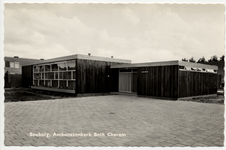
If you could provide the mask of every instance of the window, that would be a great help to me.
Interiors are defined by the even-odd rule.
[[[58,71],[58,64],[52,64],[52,71]]]
[[[15,68],[21,68],[19,66],[19,62],[15,62]]]
[[[39,67],[38,66],[34,66],[34,72],[38,72],[39,71]]]
[[[50,71],[50,65],[45,65],[45,71]]]
[[[5,61],[5,67],[16,68],[20,68],[19,62],[13,62]]]
[[[40,72],[44,72],[44,66],[39,66]]]
[[[10,67],[10,62],[9,61],[5,61],[5,67]]]
[[[10,62],[10,68],[14,68],[14,62]]]

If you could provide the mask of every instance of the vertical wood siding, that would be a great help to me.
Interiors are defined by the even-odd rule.
[[[178,66],[153,66],[151,67],[139,67],[137,70],[137,94],[140,95],[144,95],[160,97],[164,97],[177,98],[178,96]],[[148,73],[142,73],[142,71],[148,71]]]
[[[217,92],[217,74],[209,73],[196,72],[188,71],[179,71],[179,97],[186,97],[195,96],[212,94],[216,94]]]
[[[22,86],[24,87],[28,87],[33,85],[33,66],[32,65],[30,66],[22,66]]]
[[[110,73],[110,65],[119,64],[121,63],[108,62],[102,61],[88,60],[78,59],[77,62],[77,77],[76,82],[77,80],[77,84],[76,91],[77,89],[77,94],[90,93],[103,93],[110,92],[111,90],[110,85],[115,84],[110,82],[112,75],[113,74],[111,73],[116,74],[115,72]],[[118,73],[117,76],[118,78]],[[108,76],[109,74],[109,78]]]

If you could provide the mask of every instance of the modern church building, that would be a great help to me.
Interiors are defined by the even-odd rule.
[[[217,73],[218,67],[216,66],[193,63],[178,61],[150,62],[148,63],[133,63],[129,60],[93,56],[89,55],[82,55],[78,54],[74,55],[45,60],[41,62],[28,65],[22,67],[22,79],[23,87],[29,87],[33,89],[77,94],[100,93],[108,93],[112,92],[123,93],[131,93],[136,94],[139,96],[146,96],[166,98],[173,99],[177,99],[189,97],[204,96],[211,96],[217,94]]]

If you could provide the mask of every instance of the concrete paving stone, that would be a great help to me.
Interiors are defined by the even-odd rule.
[[[192,147],[207,147],[207,145],[202,143],[196,143],[191,146]]]
[[[224,146],[224,142],[215,142],[213,143],[217,146]]]
[[[211,142],[203,140],[204,141],[199,141],[199,143],[201,143],[209,147],[210,146],[215,146],[216,145],[215,142]]]
[[[186,145],[180,144],[175,144],[170,147],[188,147]]]
[[[57,147],[58,145],[54,143],[49,143],[45,146],[50,146]],[[70,144],[70,143],[69,142],[69,144]]]
[[[176,144],[180,142],[179,140],[171,139],[170,140],[166,140],[165,142],[173,144]]]
[[[7,146],[13,146],[13,143],[10,141],[8,140],[4,142],[4,145]]]
[[[157,144],[159,145],[157,146],[164,147],[171,147],[173,144],[174,146],[174,144],[166,142],[161,142]]]
[[[177,142],[184,142],[185,145],[191,146],[197,143],[207,145],[219,144],[223,143],[224,137],[224,106],[211,104],[195,103],[161,100],[129,96],[114,95],[110,96],[99,96],[76,98],[53,100],[31,101],[12,103],[5,103],[5,137],[6,143],[14,145],[31,144],[31,145],[44,144],[42,145],[55,144],[58,146],[73,145],[73,142],[81,141],[76,144],[84,145],[87,144],[93,145],[130,146],[136,145],[143,146],[149,145],[154,147],[165,142],[176,145],[182,145],[184,144],[174,143],[173,139]],[[128,135],[122,138],[114,137],[75,137],[74,139],[67,137],[55,137],[51,140],[39,137],[30,137],[27,135],[31,132],[47,132],[51,133],[56,132],[60,133],[65,132],[69,133],[74,132],[102,132],[106,133],[110,132],[115,133],[125,133]],[[35,142],[28,143],[31,138]],[[193,139],[196,143],[188,140]],[[203,142],[206,137],[207,141]]]

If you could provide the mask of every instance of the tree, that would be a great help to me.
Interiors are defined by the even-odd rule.
[[[197,63],[202,63],[206,62],[204,56],[198,60]]]
[[[215,55],[211,57],[212,58],[207,61],[209,62],[214,61],[218,61],[218,57]]]
[[[193,58],[195,57],[193,57],[189,59],[189,62],[191,62],[195,63],[197,61]]]
[[[185,58],[184,58],[181,60],[187,62],[189,61]]]
[[[220,61],[224,61],[224,57],[225,57],[223,54],[221,58],[220,56]]]
[[[211,60],[214,61],[218,61],[218,57],[215,55],[211,57]]]

